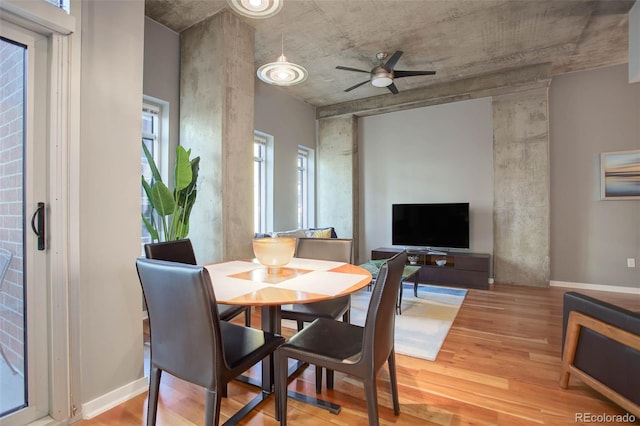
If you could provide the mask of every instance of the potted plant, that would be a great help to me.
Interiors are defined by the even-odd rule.
[[[191,151],[179,145],[176,149],[174,172],[174,184],[172,190],[164,183],[153,158],[146,145],[142,143],[143,150],[150,167],[152,174],[151,182],[147,182],[144,176],[142,176],[142,185],[148,198],[152,211],[151,219],[142,215],[142,219],[153,241],[171,241],[186,238],[189,232],[189,217],[197,195],[197,190],[196,186],[199,169],[200,156],[190,159]]]

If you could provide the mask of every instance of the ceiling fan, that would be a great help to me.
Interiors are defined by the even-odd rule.
[[[435,75],[436,71],[407,71],[393,70],[403,52],[398,50],[385,62],[384,61],[388,56],[386,52],[377,53],[376,57],[379,61],[379,64],[369,71],[348,67],[340,66],[336,66],[336,69],[359,72],[370,74],[370,78],[346,89],[345,92],[348,92],[369,82],[376,87],[387,87],[391,93],[398,94],[398,90],[393,81],[396,78],[424,75]]]

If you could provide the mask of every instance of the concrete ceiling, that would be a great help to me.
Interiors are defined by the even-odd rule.
[[[355,0],[284,0],[284,7],[277,16],[262,20],[241,18],[255,28],[255,67],[275,61],[281,52],[281,36],[284,35],[284,52],[290,61],[304,66],[309,71],[309,78],[299,85],[282,89],[291,95],[315,106],[325,106],[379,95],[394,96],[385,88],[378,88],[366,84],[347,93],[345,89],[367,79],[367,74],[334,69],[338,65],[368,70],[376,65],[376,52],[405,51],[395,68],[399,70],[436,70],[436,76],[419,76],[396,79],[395,84],[400,92],[532,64],[551,63],[552,75],[628,62],[628,14],[634,0]],[[146,0],[146,16],[179,33],[226,8],[225,0]]]

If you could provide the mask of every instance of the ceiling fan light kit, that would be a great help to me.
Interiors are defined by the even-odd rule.
[[[369,79],[352,86],[343,91],[348,92],[365,84],[370,82],[372,86],[379,87],[386,87],[393,94],[399,94],[398,90],[394,83],[394,78],[398,78],[425,75],[435,75],[436,71],[398,71],[393,69],[404,51],[396,51],[385,63],[384,61],[388,55],[384,52],[377,53],[376,57],[380,63],[370,71],[363,70],[355,68],[341,66],[337,66],[336,69],[365,73],[371,74]]]
[[[262,19],[271,17],[277,14],[282,8],[283,4],[283,0],[227,0],[227,2],[234,11],[246,17]]]
[[[376,67],[372,72],[371,80],[371,84],[376,87],[387,87],[393,83],[393,73],[387,72],[384,68],[380,67]]]

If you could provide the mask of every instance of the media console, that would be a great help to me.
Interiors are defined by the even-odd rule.
[[[448,252],[444,254],[439,254],[426,250],[407,250],[408,257],[415,256],[416,260],[414,264],[421,267],[418,272],[417,283],[431,284],[481,289],[489,289],[490,254],[456,252]],[[371,251],[371,259],[376,260],[389,258],[404,249],[398,248],[378,248]],[[447,260],[443,265],[439,266],[436,261]],[[414,288],[414,296],[417,291],[417,284]]]

